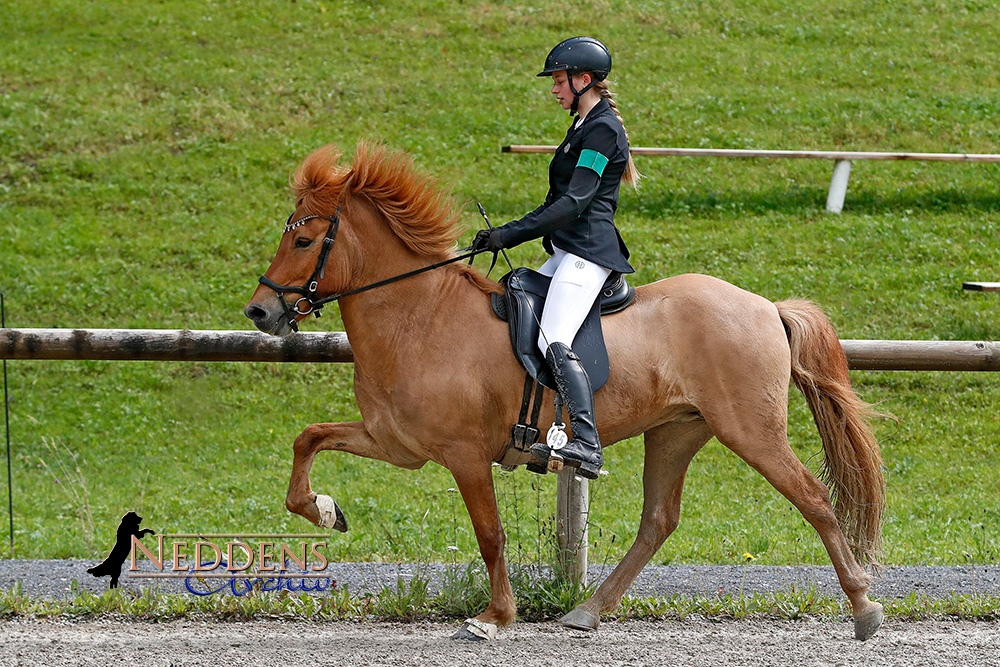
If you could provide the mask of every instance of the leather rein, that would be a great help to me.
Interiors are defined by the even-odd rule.
[[[488,250],[479,250],[463,249],[462,253],[452,258],[402,274],[347,291],[319,298],[317,290],[319,280],[324,278],[327,261],[334,244],[340,224],[340,205],[333,217],[312,214],[304,216],[293,221],[291,214],[286,222],[284,233],[294,230],[312,219],[321,219],[329,221],[329,226],[323,241],[314,271],[302,286],[288,285],[279,285],[265,275],[259,277],[259,283],[275,291],[281,304],[289,325],[294,331],[299,332],[296,317],[313,313],[318,317],[323,306],[339,299],[398,281],[459,261],[469,259],[470,265],[475,256]],[[290,306],[284,297],[287,292],[302,295]],[[306,305],[304,310],[299,307],[304,301]],[[496,263],[496,252],[492,263]]]

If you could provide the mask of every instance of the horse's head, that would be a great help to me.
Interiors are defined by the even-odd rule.
[[[343,199],[350,172],[335,166],[340,155],[329,146],[310,155],[294,175],[292,184],[297,200],[296,209],[286,222],[276,254],[253,295],[243,312],[262,332],[283,336],[297,329],[296,323],[318,308],[315,303],[325,296],[343,290],[348,283],[352,270],[355,243],[350,225],[344,223]]]
[[[380,145],[363,141],[358,144],[350,169],[336,165],[340,154],[329,146],[311,154],[297,171],[292,184],[297,200],[296,210],[288,220],[275,257],[244,312],[262,332],[287,336],[312,309],[353,288],[376,283],[454,256],[455,243],[460,234],[457,209],[432,179],[418,172],[408,156]],[[453,267],[486,291],[494,290],[482,277],[467,268]]]

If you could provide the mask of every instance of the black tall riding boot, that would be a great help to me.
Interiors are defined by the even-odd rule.
[[[568,413],[573,439],[563,448],[554,451],[541,442],[531,448],[531,453],[540,460],[547,461],[551,458],[560,458],[566,466],[577,467],[580,477],[596,479],[603,464],[603,456],[594,417],[594,398],[589,378],[581,361],[568,345],[557,342],[550,345],[546,354],[546,361],[553,374],[557,390]]]

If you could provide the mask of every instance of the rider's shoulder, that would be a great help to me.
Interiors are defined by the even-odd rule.
[[[604,151],[623,147],[627,150],[627,139],[623,127],[615,115],[611,113],[601,115],[584,124],[581,139],[585,147],[590,147],[610,155]]]

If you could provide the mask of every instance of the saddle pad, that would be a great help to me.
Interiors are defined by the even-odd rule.
[[[512,347],[515,355],[528,373],[543,386],[555,390],[555,383],[537,343],[540,329],[539,324],[550,279],[528,268],[518,268],[499,279],[507,291],[502,295],[494,295],[493,305],[497,316],[508,321]],[[594,302],[572,344],[573,351],[580,357],[595,392],[607,382],[609,375],[609,363],[601,326],[601,298]],[[629,303],[634,296],[634,288],[627,286]],[[625,305],[616,304],[620,310]],[[512,275],[517,275],[517,281],[513,280]]]

